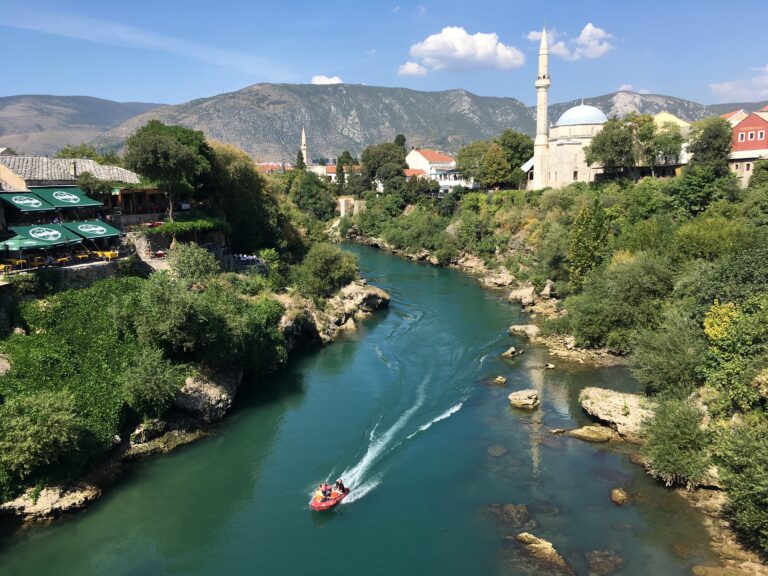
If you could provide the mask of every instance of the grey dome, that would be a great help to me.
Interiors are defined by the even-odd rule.
[[[605,114],[596,107],[582,104],[569,109],[561,115],[556,124],[558,126],[567,126],[587,124],[604,124],[608,119]]]

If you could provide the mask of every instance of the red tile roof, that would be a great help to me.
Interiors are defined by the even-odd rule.
[[[412,169],[408,168],[404,170],[404,174],[406,178],[409,178],[415,176],[419,176],[426,175],[425,171],[421,169]]]
[[[761,108],[758,112],[768,112],[768,105],[764,106],[766,107]]]
[[[449,163],[454,162],[455,159],[451,156],[429,149],[419,149],[418,151],[429,163],[434,164],[445,164]]]
[[[742,109],[739,109],[720,115],[720,117],[727,120],[728,119],[742,111]]]

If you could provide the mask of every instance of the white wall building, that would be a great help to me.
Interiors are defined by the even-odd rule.
[[[414,149],[410,151],[406,157],[406,162],[410,170],[421,170],[430,179],[439,183],[441,195],[447,193],[456,186],[462,186],[468,188],[474,188],[474,180],[463,178],[456,166],[456,161],[454,157],[429,149]]]

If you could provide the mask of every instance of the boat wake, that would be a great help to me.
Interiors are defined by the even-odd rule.
[[[411,439],[418,434],[427,430],[436,423],[448,418],[460,410],[463,406],[463,402],[459,402],[459,403],[453,406],[438,416],[427,423],[419,427],[419,429],[408,436],[407,439]]]

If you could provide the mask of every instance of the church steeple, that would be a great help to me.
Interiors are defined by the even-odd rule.
[[[535,83],[537,94],[536,136],[534,142],[534,168],[533,189],[540,189],[546,187],[549,180],[548,163],[548,90],[551,84],[548,68],[549,53],[546,29],[543,28],[539,51],[537,79]]]
[[[307,145],[306,135],[304,127],[302,127],[301,140],[301,145],[300,150],[303,157],[305,166],[309,166],[310,164],[308,152]]]

